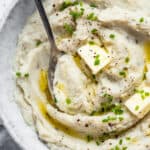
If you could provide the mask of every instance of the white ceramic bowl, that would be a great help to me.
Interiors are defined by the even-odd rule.
[[[4,124],[15,141],[19,144],[22,149],[29,150],[47,150],[47,148],[38,138],[36,134],[31,128],[27,126],[23,119],[19,109],[15,102],[14,97],[15,84],[13,80],[13,65],[15,54],[15,52],[17,41],[18,36],[25,24],[28,17],[32,14],[35,9],[34,0],[20,0],[17,4],[12,10],[9,14],[9,16],[5,23],[5,24],[0,33],[0,116],[3,120]]]

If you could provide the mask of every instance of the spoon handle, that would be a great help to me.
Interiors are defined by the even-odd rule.
[[[50,24],[48,20],[48,18],[46,14],[46,12],[41,1],[42,0],[35,0],[35,3],[39,12],[41,18],[44,26],[47,33],[47,35],[49,39],[51,44],[54,45],[55,43],[54,38]]]

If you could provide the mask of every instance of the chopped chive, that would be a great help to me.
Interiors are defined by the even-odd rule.
[[[28,78],[29,77],[29,73],[26,73],[25,72],[24,77]]]
[[[36,40],[36,47],[37,47],[42,44],[42,41],[40,40]]]
[[[114,34],[110,34],[109,36],[111,39],[115,39],[115,35]]]
[[[131,140],[131,137],[126,137],[127,142],[128,141]]]
[[[92,29],[91,32],[92,34],[96,34],[98,30],[96,29]]]
[[[139,110],[139,106],[137,106],[139,105],[135,106],[135,110],[138,111]]]
[[[19,77],[21,77],[21,72],[16,72],[16,76]]]
[[[96,66],[100,64],[100,60],[99,59],[95,59],[94,64]]]
[[[126,75],[126,72],[125,71],[121,71],[120,70],[119,75],[124,77],[125,79]]]
[[[114,97],[108,94],[106,92],[103,96],[103,98],[106,98],[106,101],[101,103],[101,109],[99,110],[101,113],[112,112],[116,115],[120,115],[123,114],[124,111],[123,110],[120,104],[116,104],[112,103],[113,98]],[[124,119],[121,117],[117,118],[121,121]]]
[[[108,117],[102,120],[102,122],[107,122],[116,120],[118,118],[109,116]]]
[[[88,20],[94,21],[98,20],[98,19],[97,15],[96,17],[94,13],[90,13],[87,17]]]
[[[96,43],[94,41],[90,41],[88,42],[90,45],[94,45]]]
[[[135,90],[135,92],[141,95],[141,97],[143,100],[149,96],[150,96],[150,93],[143,90]]]
[[[94,64],[95,66],[100,64],[100,57],[99,59],[100,55],[97,55],[95,58]]]
[[[116,115],[120,115],[123,114],[123,111],[120,105],[115,105],[113,109],[112,108],[112,113],[113,111]]]
[[[60,11],[62,11],[73,4],[72,3],[70,0],[65,0],[62,4],[60,8]]]
[[[60,9],[60,11],[62,11],[71,6],[74,6],[80,4],[81,7],[82,3],[82,2],[77,0],[73,2],[70,0],[66,0],[61,4]]]
[[[140,23],[144,22],[144,17],[141,17],[139,20]]]
[[[113,100],[113,96],[109,94],[106,93],[102,96],[108,99],[106,100],[112,101]]]
[[[129,63],[130,59],[131,58],[127,57],[125,59],[125,63]]]
[[[66,99],[66,104],[69,104],[67,105],[71,104],[71,99],[69,98]]]
[[[65,23],[64,26],[65,31],[71,35],[72,35],[75,30],[75,29],[72,25]]]
[[[70,15],[72,16],[73,20],[76,20],[81,17],[84,13],[84,9],[82,7],[79,12],[79,10],[74,11],[70,11]]]
[[[121,144],[122,146],[123,141],[121,138],[119,141],[120,146]]]

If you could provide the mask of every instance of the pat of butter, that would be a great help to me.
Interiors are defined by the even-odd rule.
[[[110,62],[109,56],[105,50],[105,49],[100,47],[96,45],[92,45],[89,44],[85,45],[79,48],[77,51],[79,55],[85,62],[91,70],[93,74],[96,74]]]
[[[126,101],[125,105],[129,110],[129,111],[137,117],[139,118],[143,118],[150,110],[150,87],[144,87],[144,88],[135,94],[130,98]],[[142,92],[143,91],[145,92]]]

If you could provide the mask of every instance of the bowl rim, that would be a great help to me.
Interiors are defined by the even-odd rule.
[[[30,140],[26,140],[25,141],[26,137],[25,135],[21,135],[21,132],[18,131],[17,127],[13,121],[14,120],[9,119],[7,114],[6,114],[4,109],[0,104],[0,118],[2,121],[2,123],[5,127],[8,132],[12,138],[21,149],[26,150],[32,150],[33,148],[33,146],[30,146],[29,141]],[[12,0],[12,3],[8,4],[10,5],[6,10],[5,16],[2,17],[4,17],[3,20],[0,25],[0,34],[4,29],[5,31],[5,25],[7,25],[7,22],[9,18],[10,17],[13,10],[17,7],[18,7],[19,3],[23,3],[24,0]],[[43,150],[47,150],[46,146],[42,143],[43,142],[38,141],[37,133],[34,132],[36,131],[32,131],[33,133],[31,135],[30,139],[35,138],[32,142],[33,142],[34,140],[35,144],[38,143],[37,145],[35,145],[35,149]],[[24,125],[31,130],[33,129],[25,123],[21,114],[19,107],[14,100],[14,97],[13,99],[13,104],[11,105],[17,105],[15,106],[19,109],[16,111],[19,111],[21,116],[22,118],[20,118],[24,121]],[[2,81],[4,77],[2,77],[0,81],[1,82],[3,83],[5,81]],[[0,101],[4,101],[5,99],[5,97],[1,97],[2,100]],[[0,102],[3,106],[4,105],[3,102]],[[7,93],[3,93],[4,96]],[[3,65],[4,64],[0,64],[2,67]],[[15,85],[14,83],[14,87],[15,89]],[[10,101],[8,100],[6,99],[6,101]],[[12,81],[13,83],[15,82],[13,81]],[[34,146],[34,143],[32,143],[33,144]],[[36,138],[37,136],[37,140]],[[11,75],[12,77],[12,74]],[[14,93],[13,94],[14,96]]]

